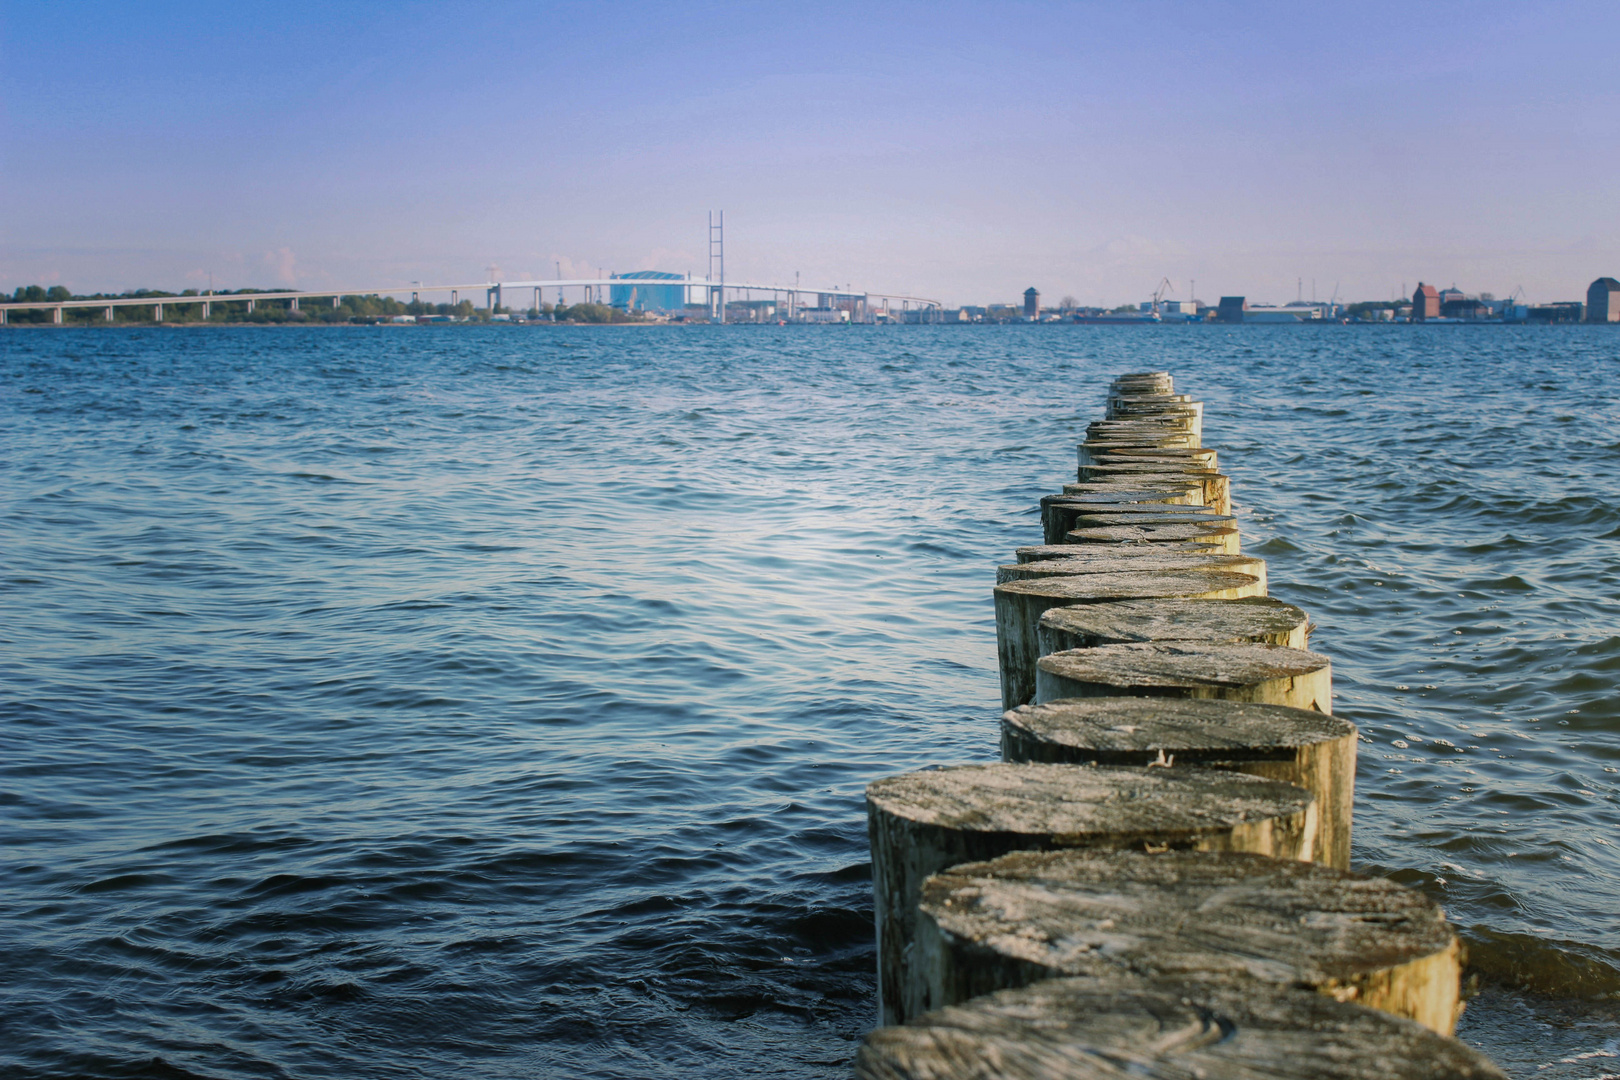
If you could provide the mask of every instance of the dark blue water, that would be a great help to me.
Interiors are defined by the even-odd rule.
[[[841,1075],[873,1015],[874,978],[862,785],[887,772],[996,755],[992,566],[1040,534],[1035,500],[1073,476],[1075,441],[1117,371],[1164,367],[1207,406],[1205,439],[1234,477],[1248,551],[1269,559],[1273,594],[1309,608],[1336,669],[1337,709],[1363,726],[1355,861],[1433,892],[1471,934],[1486,981],[1464,1032],[1540,1078],[1594,1075],[1620,1044],[1612,1009],[1580,996],[1620,991],[1620,405],[1620,332],[1590,328],[732,328],[170,329],[0,332],[0,1073],[7,1077],[816,1077]]]

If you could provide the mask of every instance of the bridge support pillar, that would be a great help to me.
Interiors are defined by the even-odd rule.
[[[332,298],[332,307],[335,309],[340,306],[340,296],[334,295]]]
[[[113,306],[109,306],[104,309],[104,320],[109,323],[115,322],[115,314]]]
[[[163,321],[163,304],[156,304],[154,307],[154,321],[160,323]]]
[[[211,304],[205,300],[202,305],[202,316],[205,322],[211,318]]]
[[[8,313],[6,309],[0,309],[0,325],[6,325]]]
[[[299,305],[299,297],[293,297],[290,301],[290,310],[295,312],[300,310]]]
[[[53,323],[60,325],[63,321],[63,308],[59,306],[53,309]]]
[[[451,303],[453,307],[459,304],[459,294],[458,290],[452,290]]]
[[[247,302],[247,312],[251,314],[255,309],[255,301],[250,298]]]

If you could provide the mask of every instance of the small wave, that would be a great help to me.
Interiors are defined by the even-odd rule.
[[[1620,955],[1591,945],[1495,930],[1484,926],[1473,926],[1465,936],[1470,971],[1485,980],[1515,989],[1548,996],[1571,998],[1620,996]]]

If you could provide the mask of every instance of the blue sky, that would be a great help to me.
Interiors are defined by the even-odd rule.
[[[861,286],[965,302],[1011,300],[1026,287],[1109,305],[1146,298],[1162,276],[1208,300],[1229,292],[1277,302],[1304,295],[1384,298],[1421,280],[1542,300],[1578,298],[1596,275],[1620,273],[1620,4],[1597,4],[704,4],[156,4],[0,3],[0,289],[35,282],[83,290],[197,286],[367,287],[419,280],[481,281],[492,264],[505,276],[645,269],[703,272],[706,212],[726,210],[728,278]]]

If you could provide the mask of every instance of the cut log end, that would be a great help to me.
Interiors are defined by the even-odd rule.
[[[1129,978],[1049,980],[926,1014],[907,1026],[871,1032],[857,1054],[854,1075],[861,1080],[1116,1080],[1128,1075],[1150,1080],[1197,1077],[1223,1080],[1507,1080],[1503,1073],[1476,1051],[1407,1020],[1303,990],[1263,990],[1244,978],[1205,978],[1172,981]]]
[[[1074,553],[1068,557],[1007,564],[997,567],[997,582],[1108,572],[1137,572],[1183,570],[1221,570],[1247,574],[1260,580],[1262,593],[1268,581],[1265,560],[1247,556],[1197,552],[1162,551],[1151,548],[1089,548],[1079,545],[1070,545]]]
[[[1096,769],[1059,765],[989,763],[924,770],[872,782],[865,791],[872,814],[888,819],[955,832],[1038,838],[1070,838],[1077,844],[1095,841],[1115,847],[1114,840],[1147,837],[1147,841],[1193,847],[1204,833],[1222,832],[1243,824],[1304,817],[1313,800],[1309,794],[1293,786],[1213,769]]]
[[[1040,754],[1060,754],[1065,762],[1091,764],[1149,764],[1134,758],[1154,758],[1160,750],[1181,756],[1182,763],[1291,756],[1297,749],[1356,738],[1357,729],[1353,723],[1321,712],[1273,705],[1214,700],[1101,697],[1022,706],[1003,715],[1003,731],[1014,733],[1018,744]]]
[[[1165,598],[1202,599],[1235,599],[1263,594],[1264,584],[1252,575],[1220,570],[1186,570],[1154,572],[1093,574],[1011,582],[994,587],[998,650],[1004,708],[1012,708],[1035,699],[1039,648],[1037,628],[1041,615],[1050,608],[1115,600]]]
[[[1206,644],[1263,643],[1305,649],[1310,622],[1304,610],[1268,596],[1222,601],[1166,599],[1120,601],[1049,609],[1043,614],[1038,630],[1042,655],[1105,645],[1157,642],[1194,642]]]
[[[1206,973],[1243,976],[1280,986],[1297,986],[1411,1019],[1443,1035],[1452,1032],[1459,1009],[1460,947],[1455,933],[1434,901],[1397,883],[1322,866],[1238,853],[1181,852],[1147,855],[1125,852],[1024,852],[958,866],[930,877],[922,887],[910,997],[937,1007],[1052,976],[1105,977],[1122,973],[1154,977],[1183,977]]]
[[[996,857],[1012,850],[1080,847],[1249,851],[1286,859],[1311,859],[1319,812],[1311,794],[1292,785],[1227,771],[1191,768],[1098,769],[1070,765],[1001,764],[955,766],[883,779],[868,785],[867,798],[879,964],[879,1004],[886,1023],[896,1023],[923,1010],[908,1005],[901,991],[913,958],[918,899],[925,878],[955,864]]]
[[[1038,658],[1035,701],[1039,703],[1064,698],[1130,696],[1209,698],[1289,706],[1331,713],[1331,662],[1324,656],[1304,650],[1266,644],[1210,644],[1176,642],[1114,645],[1069,650]]]

